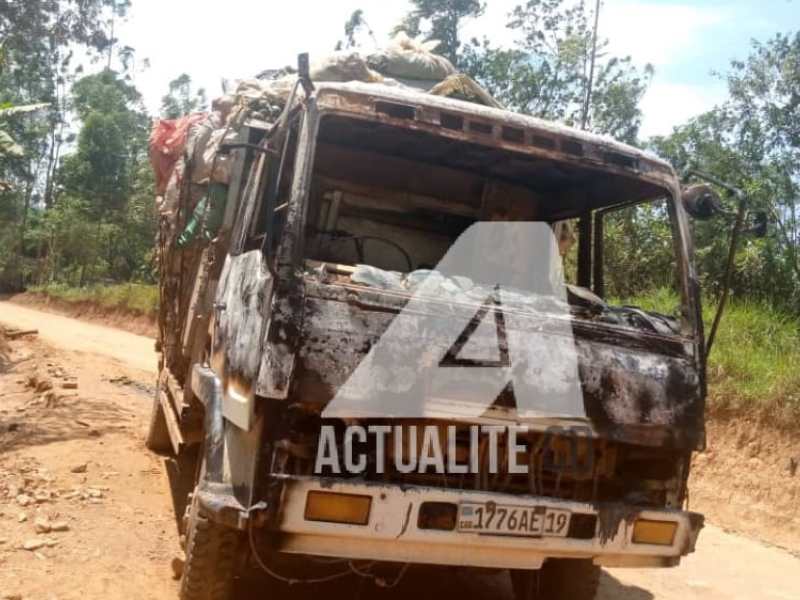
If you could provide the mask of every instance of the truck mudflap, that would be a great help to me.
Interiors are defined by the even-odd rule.
[[[496,568],[539,569],[547,558],[575,558],[592,560],[594,564],[607,567],[669,567],[679,564],[680,558],[694,551],[698,535],[703,526],[703,515],[680,510],[643,508],[614,503],[581,503],[534,496],[524,496],[417,486],[400,486],[295,476],[276,476],[284,485],[275,533],[278,551],[319,556],[395,562]],[[489,514],[511,520],[514,511],[512,527],[495,524],[491,532],[475,530],[477,509],[483,509],[482,518],[487,522]],[[519,525],[525,517],[525,527]]]

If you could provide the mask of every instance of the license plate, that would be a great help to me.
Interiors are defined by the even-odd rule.
[[[461,532],[525,537],[567,537],[571,515],[570,511],[548,508],[540,506],[536,507],[498,504],[492,502],[485,503],[461,503],[459,509],[458,530]]]

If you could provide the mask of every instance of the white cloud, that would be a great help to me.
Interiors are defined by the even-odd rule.
[[[609,39],[608,51],[617,56],[631,56],[640,66],[650,62],[657,67],[685,57],[695,55],[708,41],[703,35],[707,28],[731,19],[735,14],[733,9],[724,10],[690,4],[685,1],[665,2],[661,4],[648,4],[635,0],[604,0],[602,4],[599,31],[599,37]],[[516,32],[506,29],[511,11],[519,4],[524,4],[523,0],[493,0],[488,2],[485,14],[478,20],[467,23],[462,30],[464,38],[488,36],[496,45],[510,45]],[[590,8],[595,4],[590,0],[585,0]]]
[[[708,74],[712,67],[704,65],[703,60],[712,29],[735,18],[737,12],[735,8],[723,9],[684,4],[680,2],[659,4],[645,4],[631,0],[606,0],[601,14],[600,35],[609,40],[608,52],[617,56],[630,56],[639,68],[649,63],[655,67],[655,76],[641,104],[643,115],[642,137],[668,134],[677,126],[723,102],[726,96],[726,87]],[[688,83],[678,74],[682,68],[694,81],[700,73],[703,83]],[[669,78],[661,74],[669,70]]]
[[[484,14],[478,19],[465,22],[460,35],[466,43],[474,37],[481,41],[485,35],[496,45],[508,46],[514,41],[511,37],[515,34],[506,28],[509,19],[508,15],[517,5],[521,4],[523,0],[492,0],[487,3]]]
[[[723,102],[726,97],[726,89],[723,83],[704,85],[691,85],[679,83],[664,83],[656,81],[651,86],[642,101],[643,121],[641,136],[645,138],[657,135],[665,135],[670,134],[673,128],[684,124],[690,119],[703,113]]]
[[[654,80],[642,103],[643,119],[642,136],[665,134],[724,100],[725,94],[724,87],[709,76],[707,84],[691,85],[673,77],[667,79],[661,73],[673,65],[687,63],[693,67],[693,76],[704,69],[702,65],[703,48],[707,46],[709,29],[735,17],[734,9],[724,10],[681,3],[647,4],[634,0],[604,0],[600,19],[599,36],[610,41],[606,51],[613,56],[631,56],[635,64],[640,68],[649,63],[655,67]],[[487,35],[495,44],[511,45],[513,33],[505,28],[509,14],[520,0],[491,0],[483,18],[464,27],[466,37]]]
[[[658,70],[676,61],[701,56],[703,48],[709,41],[705,34],[709,27],[722,23],[733,16],[732,11],[679,3],[654,5],[628,0],[606,0],[601,12],[600,27],[600,36],[609,40],[608,51],[617,56],[631,56],[637,65],[651,64]]]
[[[671,66],[686,64],[692,66],[695,77],[700,72],[705,76],[710,67],[706,68],[703,63],[704,51],[709,42],[709,32],[712,28],[735,20],[741,16],[741,10],[731,7],[725,9],[688,3],[684,0],[666,1],[662,4],[648,4],[635,0],[603,0],[599,35],[609,40],[607,53],[617,56],[631,56],[635,64],[641,67],[649,63],[655,67],[654,80],[642,101],[643,123],[641,135],[645,137],[668,134],[677,126],[723,102],[726,96],[725,85],[707,76],[707,83],[691,84],[674,74],[669,79],[661,74]],[[482,18],[467,23],[462,30],[462,39],[487,36],[497,45],[512,45],[514,33],[506,28],[509,13],[523,0],[490,0]]]

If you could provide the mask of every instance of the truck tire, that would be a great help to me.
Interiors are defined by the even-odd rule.
[[[515,600],[594,600],[599,586],[601,569],[589,560],[575,559],[547,559],[541,570],[511,570],[510,574]]]
[[[187,509],[189,518],[184,520],[187,525],[185,532],[185,558],[180,587],[180,600],[232,600],[234,583],[238,570],[245,540],[242,532],[224,526],[208,518],[200,507],[195,492]]]
[[[166,420],[166,416],[163,408],[159,400],[160,386],[155,392],[145,444],[148,449],[159,454],[166,454],[172,451],[172,445]]]

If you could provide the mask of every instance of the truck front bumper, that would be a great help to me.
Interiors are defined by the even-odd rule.
[[[549,557],[580,558],[592,560],[596,565],[610,567],[664,567],[677,565],[682,557],[693,551],[704,518],[700,514],[675,510],[654,510],[613,503],[581,503],[534,496],[524,496],[429,487],[363,483],[307,477],[277,476],[283,487],[275,530],[277,549],[282,552],[331,557],[395,562],[497,568],[536,569]],[[429,504],[458,506],[463,503],[490,504],[547,508],[570,511],[573,523],[581,523],[582,527],[572,528],[566,537],[520,537],[459,531],[455,525],[448,530],[432,529],[422,516]],[[355,495],[370,506],[363,524],[324,522],[308,519],[307,502],[310,493]],[[634,530],[638,521],[676,524],[671,542],[657,544],[634,542]]]

